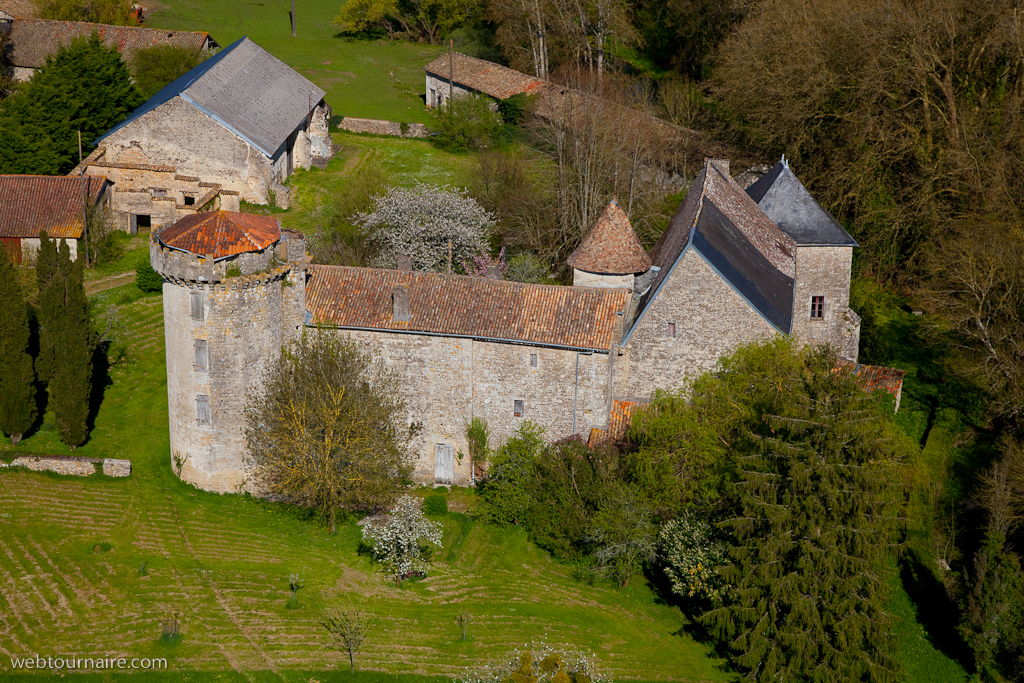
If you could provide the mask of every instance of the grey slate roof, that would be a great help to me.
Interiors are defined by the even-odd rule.
[[[122,122],[99,138],[96,143],[175,97],[179,97],[231,130],[269,157],[273,158],[308,114],[310,108],[321,102],[325,92],[249,39],[243,37],[164,88]]]
[[[797,178],[785,161],[780,161],[766,174],[748,188],[746,192],[771,219],[799,245],[836,246],[859,246],[856,242],[831,214],[821,206]]]

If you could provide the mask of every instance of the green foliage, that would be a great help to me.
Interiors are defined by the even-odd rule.
[[[88,38],[77,38],[48,58],[43,68],[23,87],[0,103],[0,173],[66,174],[78,161],[78,131],[81,131],[83,154],[88,154],[95,139],[122,120],[143,101],[116,49],[105,47],[96,33]]]
[[[1024,575],[1018,555],[1006,546],[1006,536],[993,530],[988,533],[974,560],[971,586],[963,607],[963,613],[959,631],[973,654],[979,670],[994,665],[999,659],[1007,663],[1007,671],[1024,662]]]
[[[131,65],[131,69],[135,79],[135,83],[144,98],[148,100],[162,88],[201,63],[206,55],[198,51],[170,45],[158,45],[136,51]]]
[[[631,577],[641,571],[644,565],[655,561],[657,546],[657,529],[654,523],[651,507],[641,492],[636,487],[621,483],[617,483],[609,488],[595,516],[587,539],[596,546],[594,554],[600,568],[621,587],[627,587]]]
[[[659,533],[659,554],[662,559],[664,572],[669,579],[674,593],[687,599],[719,603],[727,587],[722,580],[720,570],[727,560],[727,547],[712,525],[690,510],[679,517],[669,521],[662,526]]]
[[[501,118],[492,108],[492,101],[489,97],[479,94],[472,94],[448,99],[438,113],[438,120],[436,134],[432,139],[435,144],[445,151],[458,152],[487,149],[493,145],[501,127]]]
[[[889,559],[899,543],[899,515],[905,493],[904,444],[877,396],[863,394],[849,373],[835,371],[836,357],[825,350],[801,351],[797,371],[775,403],[745,423],[750,435],[749,445],[737,451],[740,472],[731,489],[724,527],[735,537],[722,578],[733,586],[722,606],[706,613],[701,619],[734,653],[733,660],[749,680],[897,680],[898,668],[893,658],[892,622],[884,607],[892,568]]]
[[[28,351],[30,336],[27,308],[16,269],[6,249],[0,246],[0,435],[8,435],[13,445],[17,445],[23,435],[31,426],[37,415],[34,380],[33,363]]]
[[[37,375],[46,382],[49,392],[49,407],[54,413],[61,439],[73,450],[84,442],[88,435],[87,423],[92,385],[92,355],[95,345],[95,335],[89,313],[89,306],[83,286],[81,260],[71,261],[67,242],[62,242],[54,260],[54,245],[50,240],[43,238],[41,244],[37,274],[40,286],[38,315],[40,326],[40,354],[36,361]]]
[[[512,256],[509,260],[505,275],[505,279],[512,281],[539,284],[551,284],[550,269],[547,263],[533,253],[525,252]]]
[[[54,20],[84,22],[126,26],[137,25],[138,20],[132,6],[133,0],[36,0],[38,10],[40,18]]]
[[[136,276],[135,283],[142,292],[157,292],[162,291],[162,277],[152,267],[149,254],[146,254],[140,257],[135,267]]]
[[[487,478],[479,487],[481,495],[480,513],[483,518],[498,525],[520,524],[529,512],[532,501],[529,486],[535,475],[535,468],[540,454],[544,447],[542,436],[545,429],[527,419],[506,443],[497,449],[492,459]]]
[[[88,233],[87,237],[91,268],[117,262],[123,254],[125,244],[130,238],[126,233],[118,228],[110,211],[103,206],[92,206],[88,212],[86,219]]]
[[[502,121],[505,125],[514,126],[520,125],[532,110],[537,96],[529,95],[522,93],[518,93],[498,102],[498,110]]]
[[[423,502],[423,513],[429,515],[439,515],[448,513],[448,502],[445,495],[438,493],[434,493],[426,497]]]
[[[473,10],[478,9],[479,3],[475,0],[346,0],[334,22],[345,33],[353,34],[384,31],[391,39],[403,34],[410,38],[420,38],[431,44],[435,44],[452,29],[462,24]]]
[[[658,66],[672,69],[690,78],[703,79],[710,75],[712,59],[719,45],[742,20],[745,15],[757,2],[717,2],[709,0],[639,0],[634,5],[634,23],[642,38],[642,53],[649,58]]]

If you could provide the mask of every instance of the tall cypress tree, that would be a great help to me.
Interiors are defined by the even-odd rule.
[[[9,435],[13,445],[17,444],[26,430],[30,428],[37,414],[35,402],[34,377],[32,359],[28,352],[30,332],[26,304],[14,264],[10,259],[6,249],[0,247],[0,433]]]
[[[890,620],[883,608],[892,571],[890,559],[898,539],[898,518],[903,499],[902,466],[896,452],[902,443],[875,397],[863,394],[848,373],[835,371],[836,359],[831,353],[817,352],[806,356],[804,376],[795,395],[780,398],[779,410],[763,418],[755,428],[758,451],[740,455],[741,476],[733,488],[734,509],[726,524],[735,538],[723,576],[732,586],[724,605],[707,613],[701,619],[734,651],[734,661],[749,681],[885,681],[898,679]]]
[[[40,245],[36,262],[36,277],[38,289],[38,300],[37,317],[39,325],[40,348],[36,363],[36,372],[40,380],[44,382],[48,381],[54,365],[55,340],[52,334],[62,305],[62,295],[58,297],[57,290],[50,291],[50,286],[54,279],[60,276],[58,258],[57,241],[49,239],[45,230],[40,232]]]
[[[91,326],[87,298],[84,290],[81,261],[72,262],[67,244],[63,242],[59,249],[53,276],[40,294],[41,350],[37,366],[39,373],[47,382],[49,393],[49,406],[54,412],[61,439],[74,450],[86,440],[92,373],[92,356],[95,336]]]

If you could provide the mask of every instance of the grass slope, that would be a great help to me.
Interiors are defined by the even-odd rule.
[[[144,675],[137,680],[169,680],[186,671],[268,672],[266,680],[308,680],[290,672],[336,670],[343,654],[326,648],[318,620],[325,605],[353,605],[373,615],[372,631],[356,662],[360,668],[392,674],[448,675],[487,661],[535,638],[594,650],[604,665],[618,676],[654,680],[727,680],[706,648],[680,634],[679,612],[661,603],[641,580],[627,590],[580,584],[570,570],[530,544],[522,532],[472,524],[459,514],[444,515],[445,546],[428,578],[396,588],[379,575],[368,558],[357,553],[361,530],[352,522],[331,537],[319,525],[288,508],[247,497],[205,493],[179,482],[171,471],[168,443],[161,298],[140,296],[126,286],[101,293],[99,303],[126,301],[118,307],[131,334],[113,348],[109,379],[91,438],[76,455],[131,457],[134,467],[131,479],[78,478],[10,469],[0,470],[0,671],[9,676],[10,655],[168,657],[172,676]],[[5,460],[20,453],[67,453],[48,414],[42,426],[15,449],[0,450]],[[170,647],[159,642],[161,616],[180,612],[182,641]],[[297,572],[307,584],[299,593],[301,609],[288,609],[288,575]],[[454,617],[463,608],[473,613],[469,642],[461,642]],[[140,563],[147,562],[147,575],[139,576]]]
[[[234,0],[163,0],[163,5],[148,18],[147,25],[176,30],[207,31],[223,48],[245,35],[326,91],[326,100],[336,115],[430,124],[434,119],[424,106],[425,76],[423,67],[443,51],[442,47],[400,42],[358,40],[340,36],[332,21],[340,10],[341,0],[307,0],[297,3],[297,37],[291,37],[289,18],[291,3],[287,0],[266,0],[255,2],[238,2]]]

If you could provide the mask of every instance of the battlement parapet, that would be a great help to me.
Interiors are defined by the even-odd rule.
[[[217,261],[210,255],[204,256],[169,248],[160,243],[155,234],[150,237],[151,266],[167,281],[190,285],[199,284],[231,283],[231,289],[244,289],[260,284],[265,284],[284,277],[294,268],[303,270],[310,261],[305,251],[305,237],[296,231],[282,231],[282,239],[259,252],[247,252]],[[229,271],[237,270],[237,274],[228,275]]]

